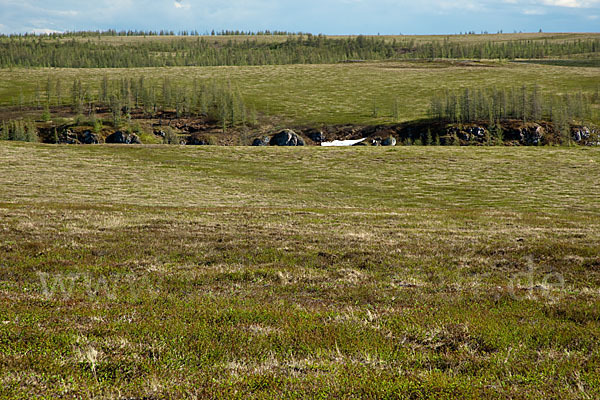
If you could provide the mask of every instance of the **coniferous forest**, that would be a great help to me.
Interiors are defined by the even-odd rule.
[[[446,91],[436,94],[431,100],[431,115],[436,119],[459,123],[470,123],[484,120],[490,122],[511,119],[520,120],[524,122],[545,120],[551,120],[562,127],[568,121],[586,121],[592,117],[592,104],[597,101],[597,94],[591,95],[580,92],[561,95],[545,96],[539,86],[529,87],[523,86],[519,88],[492,88],[488,89],[476,88],[467,88],[457,91]]]
[[[133,40],[118,44],[95,40],[90,36],[55,35],[51,36],[0,36],[0,67],[120,68],[180,66],[230,66],[292,64],[315,64],[362,60],[427,59],[441,58],[454,59],[534,59],[600,52],[600,39],[555,41],[523,40],[503,42],[458,42],[447,39],[442,41],[418,42],[413,39],[401,39],[386,40],[382,38],[361,36],[344,38],[329,38],[324,35],[289,35],[284,42],[267,42],[249,36],[244,40],[214,40],[209,37],[173,37],[166,40]]]
[[[211,122],[225,130],[240,124],[254,123],[256,119],[256,111],[245,104],[239,91],[228,85],[224,85],[213,82],[201,82],[195,79],[191,86],[175,82],[167,76],[163,77],[158,84],[149,83],[144,76],[133,78],[111,79],[105,76],[94,84],[84,83],[78,78],[69,83],[69,94],[66,97],[62,86],[68,84],[60,79],[54,80],[48,79],[44,88],[37,88],[35,97],[28,102],[22,102],[17,105],[17,109],[32,107],[41,111],[41,122],[48,122],[52,117],[51,109],[68,107],[71,113],[75,115],[76,125],[80,123],[88,124],[97,132],[103,127],[103,121],[97,117],[97,112],[104,111],[109,116],[104,122],[116,129],[123,127],[129,128],[132,124],[132,114],[136,113],[138,119],[151,119],[169,113],[174,119],[196,117]],[[0,128],[0,140],[39,141],[35,121],[10,120],[4,121]],[[59,141],[52,136],[49,141]]]

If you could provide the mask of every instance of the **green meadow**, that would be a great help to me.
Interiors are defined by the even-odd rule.
[[[0,150],[0,398],[91,398],[126,399],[229,398],[382,398],[430,399],[451,398],[577,399],[600,397],[600,188],[600,151],[589,148],[461,148],[457,147],[267,148],[168,146],[63,146],[2,142]]]
[[[545,95],[583,92],[594,95],[600,86],[600,67],[586,67],[492,61],[473,62],[450,60],[428,61],[416,61],[310,65],[280,65],[233,67],[181,67],[118,69],[2,69],[0,76],[0,104],[17,107],[20,97],[28,104],[36,104],[36,87],[42,94],[49,77],[54,84],[60,78],[63,100],[69,98],[73,80],[79,79],[97,93],[104,75],[112,80],[123,77],[138,78],[142,76],[159,90],[163,78],[168,77],[176,85],[192,87],[194,81],[224,83],[239,92],[247,105],[255,108],[260,114],[273,119],[281,125],[290,124],[371,124],[403,122],[427,117],[431,98],[445,89],[476,88],[520,88],[524,85],[531,87],[538,85]],[[32,112],[32,117],[40,117],[42,109]],[[394,117],[394,108],[397,104],[398,118]],[[597,116],[598,110],[597,103],[594,107]]]

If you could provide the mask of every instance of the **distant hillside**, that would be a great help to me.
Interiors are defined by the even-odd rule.
[[[193,66],[230,66],[296,64],[318,64],[366,60],[429,59],[443,58],[450,59],[538,59],[585,55],[589,59],[600,58],[600,34],[541,34],[425,36],[330,36],[303,34],[290,35],[278,34],[211,36],[178,36],[156,35],[136,36],[87,32],[61,35],[39,36],[0,36],[0,67],[125,68],[138,67]]]

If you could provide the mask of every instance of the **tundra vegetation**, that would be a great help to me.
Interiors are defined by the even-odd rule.
[[[600,152],[592,137],[586,146],[572,146],[573,132],[592,134],[599,121],[598,34],[518,34],[437,36],[325,37],[274,32],[227,32],[199,37],[196,32],[109,32],[0,37],[0,302],[0,398],[108,398],[121,399],[238,398],[575,399],[600,397]],[[223,147],[161,146],[181,143],[183,132],[195,128],[195,143],[249,144],[250,140],[288,127],[338,132],[394,132],[407,128],[415,134],[400,144],[460,144],[466,129],[489,136],[481,144],[507,144],[510,126],[553,135],[553,142],[537,140],[537,147],[489,147],[427,146],[328,148]],[[55,146],[68,131],[84,132],[93,140],[118,133],[129,141],[136,134],[147,146]]]
[[[518,147],[274,148],[138,146],[60,146],[7,142],[0,144],[0,398],[296,398],[300,397],[349,398],[597,398],[600,394],[600,223],[600,150],[586,147]]]

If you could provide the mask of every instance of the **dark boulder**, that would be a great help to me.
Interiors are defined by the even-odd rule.
[[[138,136],[132,133],[126,133],[119,131],[117,131],[110,135],[106,138],[105,142],[111,144],[141,144],[141,142],[138,137]]]
[[[316,129],[312,129],[306,132],[305,133],[306,137],[307,137],[311,140],[316,143],[320,143],[325,141],[325,138],[322,131]]]
[[[211,140],[210,140],[206,137],[200,136],[190,136],[187,141],[187,145],[204,146],[211,145]]]
[[[524,136],[523,129],[521,128],[512,128],[505,130],[503,133],[503,137],[505,141],[523,143],[524,141]]]
[[[589,141],[591,132],[590,131],[587,127],[573,127],[572,130],[572,136],[573,140],[579,143],[581,142],[586,143]]]
[[[267,136],[260,138],[253,139],[255,140],[252,142],[252,146],[268,146],[270,141],[270,138]]]
[[[386,138],[381,141],[381,146],[396,146],[397,140],[392,136]]]
[[[88,130],[87,130],[82,133],[81,138],[81,143],[86,144],[99,144],[100,141],[98,136],[94,133]]]
[[[207,133],[193,133],[186,138],[186,144],[189,145],[201,146],[216,145],[218,144],[217,136],[213,134]]]
[[[539,125],[535,124],[531,126],[528,126],[522,129],[522,143],[526,145],[541,145],[545,134],[544,128]]]
[[[269,145],[274,146],[304,146],[305,144],[304,140],[293,131],[288,129],[286,129],[273,136],[270,140]]]

